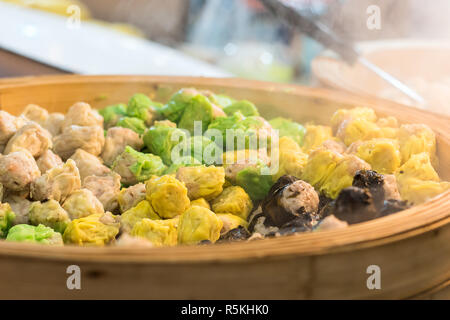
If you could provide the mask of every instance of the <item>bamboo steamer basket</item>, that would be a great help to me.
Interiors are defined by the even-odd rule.
[[[35,298],[82,299],[103,298],[144,299],[359,299],[450,298],[450,191],[430,201],[393,215],[341,229],[246,242],[199,246],[181,246],[168,248],[74,247],[54,247],[17,243],[0,242],[0,298]],[[364,98],[322,89],[235,79],[223,79],[140,76],[51,76],[0,80],[0,105],[3,110],[17,114],[30,102],[47,108],[51,112],[65,112],[74,102],[85,101],[98,108],[118,102],[126,102],[133,93],[142,92],[162,101],[167,100],[174,91],[182,87],[193,87],[210,90],[255,102],[264,117],[287,116],[300,122],[313,121],[326,124],[336,109],[365,105],[374,108],[379,116],[391,115],[406,123],[424,123],[433,128],[437,137],[440,174],[443,179],[450,180],[450,138],[448,119],[401,105],[373,98]],[[78,265],[81,270],[81,290],[68,290],[66,284],[68,276],[66,270],[69,265]],[[381,290],[369,290],[367,286],[367,267],[375,264],[381,269]]]

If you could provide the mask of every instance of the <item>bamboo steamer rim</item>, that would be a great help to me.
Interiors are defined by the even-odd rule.
[[[152,248],[134,248],[110,246],[100,247],[80,247],[74,246],[54,247],[41,245],[0,241],[0,254],[4,256],[17,256],[30,258],[72,261],[97,261],[119,263],[177,263],[230,262],[260,259],[281,259],[293,256],[308,256],[344,252],[384,245],[435,230],[450,223],[450,190],[427,202],[395,214],[358,224],[351,225],[344,229],[319,231],[260,240],[197,246],[199,245]],[[281,91],[287,94],[320,98],[331,97],[335,102],[357,104],[373,108],[378,112],[386,114],[393,108],[399,109],[408,114],[408,118],[436,124],[432,127],[438,137],[450,143],[450,134],[447,127],[449,118],[422,111],[386,100],[353,95],[328,89],[307,87],[233,78],[225,79],[198,77],[144,76],[93,76],[65,75],[63,76],[48,76],[5,79],[0,80],[0,110],[2,101],[2,95],[10,90],[42,85],[63,84],[114,83],[134,82],[138,83],[183,85],[212,87],[245,88],[268,92]]]

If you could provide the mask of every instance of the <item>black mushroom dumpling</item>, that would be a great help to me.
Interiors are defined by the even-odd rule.
[[[241,226],[239,226],[235,228],[220,236],[218,242],[223,242],[234,241],[245,240],[249,238],[250,234],[245,227]]]
[[[384,176],[372,170],[360,170],[355,173],[352,186],[364,189],[365,188],[369,190],[373,198],[375,206],[379,209],[383,204],[385,198],[384,185]]]
[[[352,185],[354,186],[342,190],[339,194],[336,200],[331,201],[320,207],[319,215],[321,219],[331,215],[350,224],[353,224],[370,220],[397,212],[408,208],[410,206],[404,201],[400,201],[396,196],[396,181],[391,179],[391,175],[383,175],[371,170],[360,170],[355,174]],[[323,200],[320,202],[327,202]]]
[[[304,220],[306,216],[312,216],[305,219],[308,220],[314,220],[318,210],[319,202],[319,196],[312,186],[304,181],[300,180],[293,176],[284,175],[272,186],[267,196],[262,203],[262,210],[263,214],[266,218],[265,224],[278,227],[282,227],[293,220],[299,218]]]
[[[331,208],[334,206],[334,200],[322,194],[319,195],[319,199],[318,214],[320,219],[322,219],[331,214],[330,209]]]
[[[302,215],[286,223],[279,228],[278,233],[278,234],[282,235],[286,235],[296,233],[310,231],[312,230],[318,219],[318,217],[314,214],[302,214]]]
[[[367,188],[370,192],[373,198],[375,207],[379,212],[379,217],[384,216],[404,210],[409,208],[410,206],[406,201],[402,201],[399,194],[396,180],[394,175],[383,175],[371,170],[361,170],[354,175],[353,186],[361,188]]]
[[[334,203],[333,214],[340,220],[346,221],[347,223],[352,224],[363,222],[376,218],[378,215],[372,196],[368,189],[353,187],[348,187],[341,191]]]
[[[401,211],[405,210],[411,207],[406,201],[399,200],[395,199],[389,199],[384,201],[383,206],[380,212],[380,216],[385,216]]]

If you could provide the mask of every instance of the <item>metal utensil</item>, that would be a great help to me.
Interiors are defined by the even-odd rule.
[[[395,77],[374,64],[362,56],[351,41],[338,36],[324,24],[308,16],[291,6],[287,1],[279,0],[260,0],[261,3],[273,14],[292,27],[306,34],[328,48],[335,52],[345,61],[349,64],[359,63],[390,85],[394,87],[412,100],[417,104],[421,106],[427,105],[425,99],[414,90]]]
[[[358,57],[358,62],[374,73],[383,80],[393,86],[406,95],[411,99],[421,106],[426,106],[426,100],[414,90],[393,76],[376,65],[364,58],[363,56]]]

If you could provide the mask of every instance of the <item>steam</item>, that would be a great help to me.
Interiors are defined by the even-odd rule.
[[[342,35],[355,41],[377,40],[381,39],[392,38],[450,39],[450,19],[447,18],[450,11],[450,1],[446,0],[435,0],[427,4],[422,0],[404,0],[400,1],[384,0],[346,0],[329,2],[329,8],[326,13],[322,18],[323,22]],[[381,30],[368,30],[366,24],[368,17],[366,10],[371,5],[379,6],[381,13]]]
[[[446,0],[434,0],[426,5],[422,0],[410,0],[411,4],[410,9],[411,19],[411,35],[421,38],[450,39],[450,21],[449,17],[450,11],[450,1]]]

